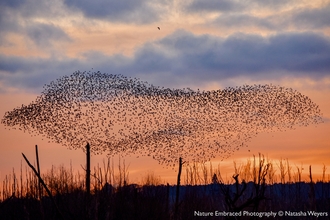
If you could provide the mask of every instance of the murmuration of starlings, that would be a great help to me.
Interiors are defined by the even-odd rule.
[[[1,121],[4,125],[23,130],[28,132],[32,135],[40,135],[47,138],[52,142],[59,143],[71,149],[84,148],[88,141],[92,151],[96,154],[107,152],[108,156],[119,155],[144,155],[152,157],[160,163],[168,167],[174,166],[180,156],[187,162],[204,162],[216,157],[224,159],[230,156],[234,152],[246,146],[250,139],[261,132],[283,131],[297,127],[321,123],[322,117],[319,107],[311,99],[295,90],[273,85],[245,85],[238,87],[229,87],[222,90],[203,91],[188,89],[171,89],[152,85],[135,78],[98,72],[83,72],[77,71],[70,75],[61,77],[45,86],[43,92],[30,104],[19,107],[5,113]]]

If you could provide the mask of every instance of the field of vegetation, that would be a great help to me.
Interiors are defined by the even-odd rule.
[[[234,163],[235,171],[230,181],[222,179],[220,169],[201,163],[196,163],[183,166],[181,178],[183,184],[179,186],[179,195],[177,186],[164,183],[161,178],[154,173],[148,173],[140,184],[129,183],[128,169],[124,161],[120,161],[115,167],[113,160],[107,159],[97,166],[91,169],[90,192],[86,191],[86,173],[84,168],[79,172],[74,171],[72,167],[67,168],[63,166],[53,167],[45,173],[41,173],[39,178],[33,170],[22,164],[19,172],[14,171],[6,176],[0,184],[0,219],[151,219],[260,219],[260,216],[229,216],[230,213],[250,213],[290,211],[301,217],[292,217],[288,213],[279,219],[315,219],[315,216],[310,216],[310,210],[320,214],[319,219],[329,219],[330,209],[330,182],[324,166],[321,179],[314,180],[311,166],[308,172],[303,174],[310,179],[302,181],[302,168],[291,166],[288,160],[282,160],[277,163],[267,161],[263,156],[259,155],[239,166]],[[215,213],[220,214],[228,216],[214,216]],[[35,163],[32,167],[38,167]]]

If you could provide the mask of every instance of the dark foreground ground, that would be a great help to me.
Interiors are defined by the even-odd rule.
[[[116,219],[120,220],[131,219],[223,219],[330,219],[330,183],[302,183],[263,185],[250,182],[230,185],[216,184],[193,186],[181,186],[179,200],[176,204],[176,187],[167,185],[151,186],[145,186],[131,185],[115,188],[107,184],[100,190],[94,190],[89,197],[83,190],[71,191],[67,193],[61,192],[51,198],[44,195],[41,200],[28,195],[19,198],[14,195],[0,203],[0,219],[84,219]],[[283,213],[283,217],[278,217]]]

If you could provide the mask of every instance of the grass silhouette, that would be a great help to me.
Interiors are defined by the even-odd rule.
[[[85,172],[74,171],[72,167],[54,166],[46,172],[39,174],[47,186],[64,219],[174,219],[174,211],[177,206],[176,219],[194,219],[201,218],[194,215],[194,211],[207,212],[223,211],[227,212],[252,211],[277,212],[281,210],[327,212],[330,205],[330,182],[325,173],[327,167],[323,168],[322,179],[314,181],[311,166],[308,175],[309,180],[302,181],[302,172],[299,167],[295,173],[288,160],[280,160],[277,164],[267,161],[263,156],[259,155],[238,166],[235,162],[232,180],[223,180],[219,167],[214,168],[203,163],[196,163],[185,166],[185,174],[183,174],[183,183],[180,187],[180,199],[176,207],[176,185],[162,184],[162,180],[153,173],[148,173],[140,184],[129,183],[128,168],[123,161],[119,161],[120,166],[115,166],[112,159],[103,160],[102,164],[91,169],[91,193],[90,198],[85,189]],[[14,171],[10,174],[6,175],[1,184],[0,193],[0,219],[59,219],[56,208],[50,196],[46,193],[45,188],[39,188],[38,178],[29,168],[21,166],[19,174]],[[322,216],[318,219],[327,219],[327,216]],[[220,217],[216,219],[226,219],[226,217]]]

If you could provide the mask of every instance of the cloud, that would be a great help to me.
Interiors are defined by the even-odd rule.
[[[328,3],[328,4],[319,8],[309,8],[302,10],[300,10],[293,14],[292,17],[291,21],[298,27],[303,28],[321,28],[330,27],[330,3]]]
[[[52,24],[47,24],[35,22],[31,24],[29,24],[26,28],[27,36],[37,45],[42,47],[46,46],[50,46],[54,41],[61,41],[62,43],[66,41],[70,41],[70,37],[59,27]]]
[[[30,40],[36,45],[43,48],[43,50],[49,49],[55,42],[60,42],[62,43],[71,41],[71,39],[62,28],[58,26],[51,23],[44,23],[31,21],[27,21],[23,23],[18,22],[13,19],[12,20],[0,21],[0,24],[4,31],[0,33],[0,45],[5,45],[9,43],[10,39],[9,34],[17,34],[21,35]]]
[[[289,5],[294,5],[297,3],[299,3],[299,1],[295,0],[250,0],[245,3],[251,6],[249,7],[254,9],[257,7],[261,9],[267,8],[269,9],[278,10],[278,9],[287,7]]]
[[[66,13],[59,1],[52,1],[48,0],[44,1],[32,0],[23,0],[19,1],[17,0],[11,1],[5,0],[0,2],[0,24],[1,28],[0,37],[0,45],[6,44],[10,43],[9,34],[15,34],[28,37],[37,45],[45,47],[46,46],[50,46],[51,42],[63,40],[67,41],[69,38],[64,31],[57,25],[52,22],[53,20],[56,24],[56,19],[61,18]]]
[[[45,1],[33,0],[2,0],[0,3],[1,9],[0,10],[5,11],[10,11],[12,17],[22,18],[26,19],[35,18],[58,18],[62,16],[66,13],[67,13],[63,7],[61,1],[43,0]]]
[[[246,13],[252,10],[257,10],[255,9],[261,10],[265,9],[278,10],[285,7],[290,4],[294,4],[298,1],[294,0],[248,0],[244,1],[236,0],[210,0],[206,1],[200,0],[192,0],[186,6],[184,11],[192,13],[207,12],[212,12],[231,13],[235,12],[236,13]]]
[[[242,1],[224,0],[211,0],[207,1],[199,0],[193,0],[195,1],[191,1],[191,3],[187,5],[185,11],[190,12],[229,12],[241,10],[247,7],[246,6]]]
[[[223,27],[228,27],[232,28],[232,27],[236,28],[249,27],[256,27],[270,29],[275,29],[277,28],[275,24],[269,18],[265,19],[266,18],[261,18],[248,14],[234,14],[226,15],[228,14],[223,14],[216,17],[212,22],[213,25]]]
[[[23,90],[27,89],[32,91],[36,91],[40,92],[43,85],[61,76],[74,72],[77,68],[81,67],[81,62],[75,59],[60,58],[54,57],[46,58],[24,57],[12,56],[0,55],[0,84],[5,85],[9,87],[15,87]]]
[[[186,8],[187,11],[192,13],[201,12],[208,13],[219,12],[217,16],[213,20],[204,22],[212,22],[208,24],[224,27],[236,28],[249,27],[257,27],[262,29],[279,31],[296,29],[297,30],[310,30],[326,28],[330,26],[330,3],[312,8],[308,5],[302,5],[295,7],[293,7],[297,1],[288,0],[276,1],[277,0],[257,1],[229,1],[225,0],[221,1],[206,1],[194,0]],[[255,13],[256,8],[261,12],[267,8],[267,13]],[[289,5],[291,7],[284,8]]]
[[[100,1],[78,0],[65,0],[64,2],[69,8],[74,10],[81,11],[86,17],[91,18],[106,20],[113,22],[132,23],[152,23],[160,19],[161,15],[165,13],[165,9],[164,4],[169,2],[159,0],[155,1],[141,0],[123,0],[119,1],[105,0]]]
[[[13,8],[13,9],[19,7],[23,5],[28,1],[26,0],[3,0],[0,2],[0,6],[2,7]]]
[[[17,20],[16,11],[15,13],[11,7],[13,7],[19,3],[19,1],[0,1],[0,25],[1,29],[0,34],[0,45],[3,45],[9,43],[6,39],[6,37],[9,33],[16,32],[20,30],[20,26],[18,21]]]
[[[289,72],[298,76],[308,75],[315,71],[321,77],[329,74],[330,66],[330,39],[315,33],[289,33],[276,35],[269,37],[263,37],[259,35],[235,34],[225,38],[220,38],[209,35],[194,35],[191,33],[183,31],[179,31],[171,35],[156,43],[156,46],[163,49],[157,54],[167,54],[162,50],[167,50],[169,54],[173,54],[171,61],[171,70],[178,74],[191,75],[195,74],[200,76],[203,72],[203,77],[210,75],[210,77],[219,79],[244,75],[251,76],[258,76],[272,72],[281,71]],[[145,48],[141,50],[150,50],[150,48]],[[140,50],[138,54],[143,54]]]
[[[147,43],[136,50],[132,56],[126,56],[122,54],[106,55],[96,51],[92,51],[82,54],[82,58],[55,57],[39,59],[33,58],[12,57],[3,55],[0,58],[0,73],[2,84],[35,88],[42,85],[60,76],[69,74],[77,70],[93,70],[109,73],[143,78],[157,85],[164,85],[170,87],[175,87],[189,81],[204,83],[234,79],[238,77],[261,80],[281,79],[282,77],[309,78],[317,81],[330,76],[330,38],[313,32],[295,33],[286,33],[265,37],[259,35],[233,34],[225,38],[209,35],[196,35],[186,31],[180,30],[157,41]]]

